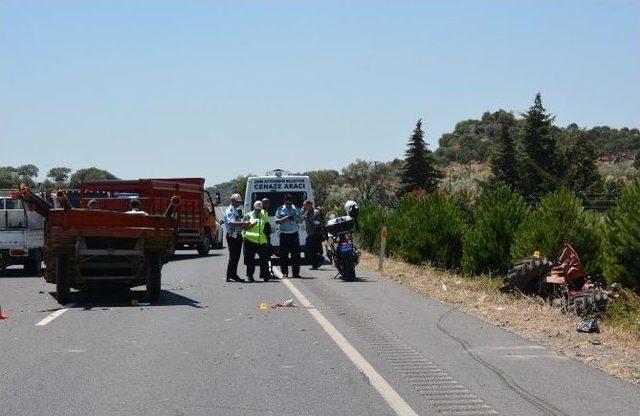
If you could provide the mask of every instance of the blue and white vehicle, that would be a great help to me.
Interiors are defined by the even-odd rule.
[[[268,211],[272,230],[270,239],[274,254],[277,254],[279,250],[279,241],[278,226],[275,222],[275,214],[278,208],[284,204],[284,199],[287,194],[292,196],[293,200],[293,205],[302,212],[302,206],[305,200],[310,200],[315,204],[313,188],[310,180],[308,176],[300,175],[294,175],[282,169],[276,169],[261,176],[249,177],[247,181],[244,205],[243,209],[245,213],[251,211],[253,203],[264,198],[269,198],[270,204]],[[299,233],[301,252],[304,253],[304,247],[307,235],[304,225],[301,222]],[[307,263],[303,254],[302,263]]]

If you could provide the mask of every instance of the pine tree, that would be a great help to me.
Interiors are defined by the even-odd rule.
[[[491,156],[490,161],[491,170],[498,181],[508,185],[513,189],[517,182],[516,150],[513,139],[510,132],[510,126],[508,122],[502,121],[499,134],[496,140],[494,151]]]
[[[570,139],[565,150],[564,155],[565,166],[563,182],[567,188],[575,192],[586,192],[596,190],[601,188],[603,183],[596,164],[597,157],[595,148],[592,143],[588,141],[582,132],[576,132]]]
[[[609,282],[618,282],[627,287],[633,288],[640,294],[640,256],[637,255],[640,250],[640,221],[638,215],[638,207],[640,203],[640,180],[636,180],[626,186],[614,209],[607,214],[604,230],[604,245],[603,252],[604,274]]]
[[[555,140],[551,132],[554,117],[548,114],[542,104],[541,94],[537,92],[533,105],[524,116],[524,129],[521,142],[520,173],[519,191],[526,195],[537,195],[555,190],[557,186],[557,176],[560,172]]]
[[[410,192],[422,190],[428,193],[432,192],[437,188],[438,179],[442,177],[442,173],[435,166],[435,160],[432,153],[428,148],[424,139],[424,132],[422,129],[422,120],[419,119],[409,141],[405,155],[405,162],[402,174],[402,188],[404,192]]]

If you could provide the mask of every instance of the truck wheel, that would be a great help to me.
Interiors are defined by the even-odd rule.
[[[34,251],[25,264],[25,272],[30,275],[40,276],[42,273],[42,255],[39,249]]]
[[[208,234],[203,237],[203,240],[196,246],[199,256],[204,256],[208,255],[211,247],[211,240],[209,235]]]
[[[172,259],[175,255],[176,247],[176,243],[175,239],[171,239],[167,248],[167,259]]]
[[[70,278],[69,274],[70,270],[70,264],[69,259],[65,256],[58,256],[55,263],[56,265],[55,273],[56,293],[56,297],[59,304],[64,305],[68,302],[70,295]]]
[[[161,259],[159,255],[148,255],[147,258],[147,294],[150,302],[156,302],[160,299],[161,285],[161,272],[162,264]]]

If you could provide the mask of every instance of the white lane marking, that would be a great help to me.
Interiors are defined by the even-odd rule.
[[[71,304],[66,307],[60,309],[52,313],[34,325],[39,326],[44,326],[48,324],[57,318],[75,305]]]
[[[338,346],[349,359],[361,372],[367,376],[371,384],[398,416],[416,416],[418,415],[410,406],[358,351],[310,302],[297,288],[289,279],[282,279],[282,281],[298,300],[304,306],[318,323]]]

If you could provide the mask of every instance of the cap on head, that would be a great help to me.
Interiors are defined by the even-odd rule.
[[[242,202],[243,200],[240,194],[236,193],[235,193],[230,196],[230,201]]]
[[[260,202],[259,200],[254,202],[253,207],[255,209],[261,209],[259,210],[263,209],[263,205],[261,201]]]
[[[284,202],[287,203],[292,203],[293,201],[293,199],[291,195],[290,194],[286,194],[284,198]]]

